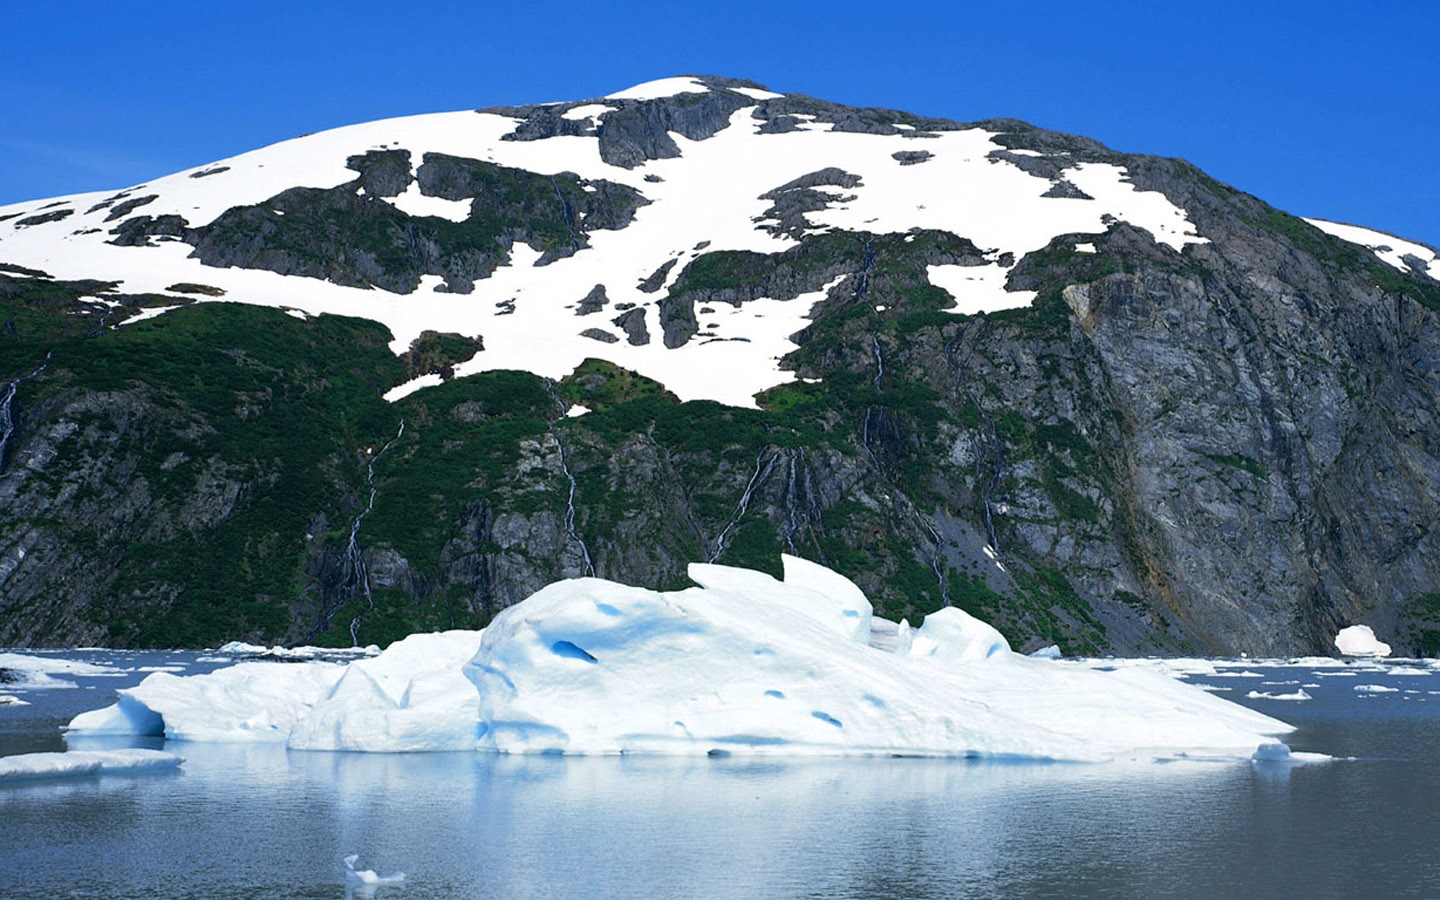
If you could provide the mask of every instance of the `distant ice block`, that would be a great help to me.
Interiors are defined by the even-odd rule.
[[[1280,742],[1268,742],[1260,745],[1251,756],[1252,761],[1257,764],[1270,765],[1281,765],[1330,761],[1334,757],[1324,754],[1292,751],[1287,744]]]
[[[1356,693],[1369,694],[1396,693],[1400,692],[1399,688],[1392,687],[1380,684],[1357,684],[1352,688]]]
[[[1264,692],[1252,690],[1246,696],[1251,699],[1265,699],[1289,701],[1307,701],[1314,698],[1302,688],[1292,692]]]
[[[1388,657],[1391,653],[1390,645],[1378,640],[1369,626],[1363,625],[1353,625],[1343,629],[1335,636],[1334,643],[1343,655],[1359,657]]]
[[[104,751],[78,751],[33,753],[0,758],[0,783],[27,780],[70,777],[103,774],[135,773],[173,769],[183,764],[183,758],[173,753],[143,749],[123,749]]]
[[[0,673],[6,673],[0,679],[7,689],[24,689],[75,688],[75,683],[69,679],[78,676],[89,677],[116,677],[124,675],[123,671],[112,667],[67,659],[10,652],[0,652]]]
[[[499,614],[485,631],[412,635],[373,658],[340,664],[248,662],[189,678],[156,672],[110,707],[76,717],[70,729],[78,733],[147,733],[188,740],[284,742],[298,749],[376,751],[479,749],[515,753],[620,753],[983,756],[1081,760],[1210,754],[1245,759],[1262,742],[1291,730],[1288,725],[1141,666],[1116,666],[1105,672],[1017,655],[995,628],[953,607],[928,615],[916,630],[899,622],[892,640],[875,641],[873,608],[853,582],[812,562],[785,557],[783,580],[745,569],[696,564],[689,571],[698,588],[661,593],[593,578],[558,581]]]

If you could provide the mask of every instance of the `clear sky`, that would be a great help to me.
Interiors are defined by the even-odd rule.
[[[305,133],[377,118],[503,104],[588,98],[666,75],[697,73],[748,77],[783,92],[800,92],[847,104],[885,106],[965,121],[1004,115],[1096,138],[1118,150],[1185,157],[1215,176],[1293,213],[1353,222],[1440,246],[1440,25],[1435,4],[1418,0],[1147,2],[852,2],[492,2],[447,3],[164,0],[7,3],[0,83],[0,204],[91,190],[114,189]]]

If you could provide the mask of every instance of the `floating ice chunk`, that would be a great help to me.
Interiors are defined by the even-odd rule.
[[[375,658],[340,664],[249,662],[195,677],[155,673],[108,708],[79,716],[70,724],[74,733],[148,733],[189,740],[287,741],[294,748],[385,751],[455,749],[472,745],[500,752],[605,753],[995,756],[1077,760],[1203,752],[1245,758],[1262,739],[1291,730],[1283,723],[1137,665],[1105,671],[1015,655],[995,629],[956,609],[938,611],[915,633],[897,624],[895,653],[865,642],[873,617],[867,600],[849,581],[812,564],[786,559],[786,582],[755,572],[705,564],[691,568],[699,587],[667,594],[591,578],[554,583],[499,614],[484,632],[413,635]]]
[[[172,753],[143,749],[123,749],[104,751],[81,751],[33,753],[0,758],[0,782],[106,774],[147,772],[172,769],[182,764],[184,758]]]
[[[72,677],[114,677],[124,675],[123,671],[113,667],[71,660],[7,652],[0,654],[0,673],[6,673],[1,681],[10,689],[27,689],[75,688]]]
[[[1325,754],[1293,751],[1287,744],[1280,742],[1268,742],[1260,745],[1251,756],[1252,761],[1257,764],[1291,764],[1308,763],[1329,761],[1334,758]]]
[[[1388,657],[1392,651],[1390,645],[1378,640],[1370,627],[1365,625],[1354,625],[1343,629],[1335,636],[1334,643],[1343,655],[1357,657]]]
[[[1058,646],[1054,644],[1041,648],[1029,654],[1031,658],[1052,659],[1061,659],[1063,654]]]
[[[1307,701],[1313,699],[1304,689],[1297,689],[1296,691],[1288,693],[1263,692],[1251,690],[1246,696],[1251,699],[1263,699],[1293,701]]]
[[[1398,693],[1400,689],[1380,684],[1358,684],[1353,687],[1354,692],[1365,694]]]
[[[356,884],[368,886],[403,883],[405,879],[405,874],[401,872],[380,876],[373,870],[356,870],[355,866],[359,858],[358,854],[351,854],[344,857],[347,884]]]
[[[241,658],[255,658],[297,660],[345,660],[378,655],[381,651],[378,646],[333,648],[309,646],[304,646],[289,648],[278,645],[268,647],[236,641],[228,643],[217,649],[218,654]]]
[[[16,696],[7,694],[0,694],[0,706],[22,706],[29,705],[28,701],[23,700]]]

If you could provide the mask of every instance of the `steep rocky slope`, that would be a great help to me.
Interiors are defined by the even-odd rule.
[[[1402,651],[1440,652],[1440,287],[1434,250],[1368,231],[1295,219],[1176,160],[1129,155],[1009,120],[966,125],[773,93],[745,81],[672,79],[599,100],[396,120],[316,135],[121,192],[0,209],[0,376],[11,382],[0,407],[0,643],[198,644],[233,638],[381,642],[417,628],[476,624],[554,578],[590,574],[651,586],[682,585],[687,561],[735,562],[778,571],[781,550],[818,560],[852,577],[895,618],[957,604],[994,620],[1018,648],[1058,642],[1069,651],[1326,653],[1338,628],[1362,620]]]

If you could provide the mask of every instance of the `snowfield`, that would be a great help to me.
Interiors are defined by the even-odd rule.
[[[791,132],[763,134],[753,105],[736,110],[726,128],[700,142],[670,133],[682,155],[625,169],[602,161],[597,136],[559,136],[527,141],[504,140],[519,120],[501,114],[467,111],[383,120],[309,135],[124,189],[0,207],[0,259],[61,278],[119,280],[122,292],[161,292],[182,281],[222,288],[225,300],[284,308],[303,314],[335,313],[378,320],[391,329],[397,354],[425,329],[483,336],[485,349],[455,374],[515,368],[558,380],[589,356],[605,359],[660,381],[684,400],[707,398],[736,406],[754,406],[753,394],[795,378],[779,364],[825,290],[785,301],[759,299],[707,315],[704,329],[712,337],[669,350],[661,341],[657,302],[665,292],[642,293],[638,283],[674,259],[666,287],[702,252],[740,249],[772,254],[796,245],[795,238],[765,230],[766,193],[820,168],[835,167],[861,178],[825,208],[808,214],[810,233],[833,230],[893,233],[936,228],[969,239],[985,253],[986,266],[932,266],[930,280],[956,298],[955,313],[971,314],[1029,305],[1032,293],[1006,291],[1005,282],[1013,263],[1063,233],[1103,233],[1111,219],[1133,223],[1176,250],[1201,240],[1183,211],[1157,192],[1138,191],[1115,164],[1073,164],[1061,174],[1089,198],[1044,196],[1054,185],[999,156],[995,133],[976,128],[934,133],[921,142],[905,136],[834,131],[829,124],[806,120]],[[332,188],[356,179],[347,158],[381,148],[410,150],[413,175],[426,153],[437,152],[552,175],[564,172],[631,186],[649,201],[626,228],[590,232],[588,249],[541,267],[538,252],[517,244],[509,261],[467,295],[435,291],[436,278],[405,296],[261,270],[204,266],[179,239],[161,238],[154,246],[124,247],[109,244],[111,230],[128,216],[180,214],[192,228],[207,224],[231,207],[261,203],[291,187]],[[608,316],[577,317],[574,306],[597,285],[604,285],[613,308],[628,303],[645,312],[650,344],[603,343],[580,333],[596,326],[611,330]],[[622,103],[711,90],[688,77],[643,84],[567,110],[564,117],[591,124]],[[468,215],[467,203],[423,196],[414,182],[406,192],[387,201],[406,213],[458,220]],[[109,223],[114,206],[96,207],[106,200],[133,201],[155,197]],[[920,146],[932,155],[921,164],[902,165],[896,157]],[[747,87],[733,92],[758,104],[783,96]],[[58,221],[28,222],[68,210]]]
[[[243,663],[205,675],[152,674],[110,707],[82,714],[70,723],[71,734],[161,734],[176,740],[281,742],[298,749],[386,752],[471,749],[528,754],[816,755],[963,756],[1088,761],[1196,756],[1244,759],[1291,727],[1140,665],[1102,671],[1013,653],[998,631],[955,608],[934,612],[914,631],[902,621],[883,649],[872,644],[873,607],[852,582],[816,564],[785,556],[783,582],[753,571],[713,565],[691,565],[692,589],[664,593],[591,578],[557,582],[500,613],[485,631],[413,635],[374,657],[348,663]]]

